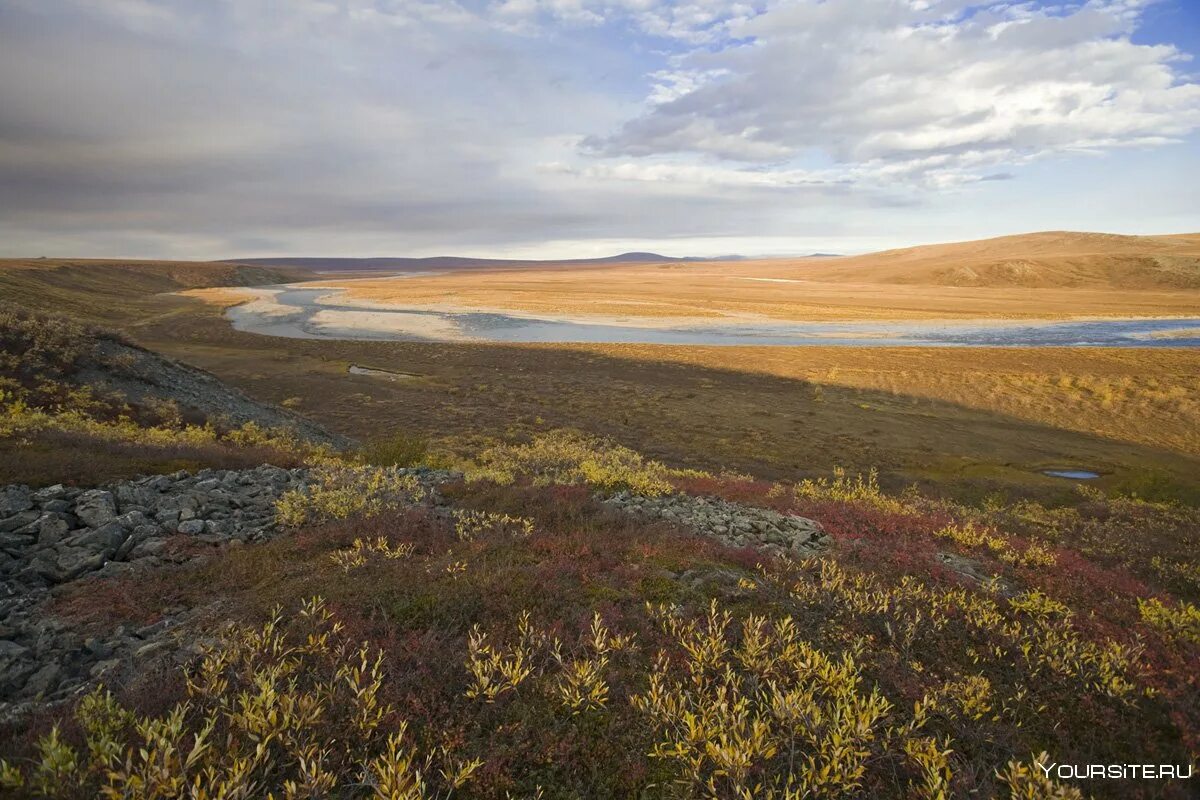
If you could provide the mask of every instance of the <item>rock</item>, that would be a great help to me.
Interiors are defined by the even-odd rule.
[[[104,659],[111,655],[113,651],[111,645],[94,637],[88,637],[84,643],[84,649],[91,655],[97,658]]]
[[[70,548],[57,559],[57,581],[64,581],[72,579],[86,572],[98,569],[104,564],[107,559],[106,552],[83,548]]]
[[[699,534],[712,537],[732,546],[751,546],[777,553],[791,551],[801,555],[809,555],[820,551],[827,543],[827,538],[819,523],[806,518],[781,514],[769,509],[729,502],[720,498],[696,497],[680,494],[661,497],[640,497],[623,492],[601,500],[629,513],[675,522]]]
[[[35,696],[43,696],[58,686],[62,671],[57,663],[47,663],[27,679],[23,690],[25,694]]]
[[[28,648],[14,642],[4,639],[0,639],[0,658],[16,659],[21,657],[28,652]]]
[[[67,488],[62,484],[58,484],[51,486],[42,488],[33,493],[34,501],[43,507],[50,502],[64,502],[67,494]]]
[[[124,666],[135,652],[141,657],[179,656],[185,646],[173,628],[186,622],[195,610],[181,609],[167,614],[168,624],[138,630],[138,639],[120,628],[109,635],[83,637],[70,621],[57,619],[50,611],[49,601],[71,590],[67,583],[78,578],[100,581],[121,574],[137,573],[173,563],[202,563],[206,557],[190,548],[170,550],[167,537],[178,530],[223,548],[267,540],[280,533],[274,521],[274,503],[285,491],[305,486],[309,472],[265,466],[247,470],[206,470],[192,477],[185,472],[121,482],[87,490],[58,486],[34,492],[24,487],[0,487],[5,516],[0,519],[0,724],[20,714],[77,696],[86,682]],[[430,503],[437,503],[436,485],[462,476],[444,471],[401,470],[401,474],[413,474],[430,492]]]
[[[63,540],[70,530],[70,523],[63,515],[56,513],[43,514],[38,523],[38,544],[43,547],[53,545]]]
[[[167,643],[163,641],[152,641],[143,645],[134,652],[135,658],[144,658],[161,651],[167,647]]]
[[[65,580],[65,573],[58,565],[58,555],[52,551],[46,550],[37,554],[25,572],[20,573],[22,578],[31,583],[30,574],[35,575],[51,583],[57,583]]]
[[[22,690],[28,678],[37,668],[36,663],[31,661],[14,661],[5,666],[0,663],[0,697],[14,695]]]
[[[23,535],[15,533],[0,533],[0,549],[18,551],[27,547],[35,542],[36,538],[30,535]]]
[[[117,517],[114,521],[118,523],[126,529],[131,530],[150,522],[145,513],[140,510],[131,510]]]
[[[33,493],[28,487],[17,485],[10,485],[0,489],[0,518],[6,518],[33,508],[34,504]]]
[[[95,529],[67,538],[67,544],[73,547],[94,550],[102,553],[107,557],[111,557],[130,534],[116,519]]]
[[[0,521],[0,533],[14,532],[29,525],[37,520],[40,516],[40,512],[33,510],[29,510],[16,513]]]
[[[91,677],[98,678],[120,666],[122,660],[118,659],[110,659],[97,662],[91,667],[90,672]]]
[[[87,527],[98,527],[114,519],[117,515],[117,505],[111,492],[100,490],[85,491],[78,499],[75,508],[75,514]]]
[[[133,560],[160,555],[167,546],[166,540],[159,538],[150,538],[135,545],[128,554],[128,559]]]

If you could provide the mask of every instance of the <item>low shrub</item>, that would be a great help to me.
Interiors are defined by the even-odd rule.
[[[527,478],[536,486],[584,484],[606,491],[626,490],[639,494],[654,496],[670,493],[673,489],[672,477],[698,475],[694,471],[676,470],[656,461],[646,459],[639,453],[605,439],[565,430],[536,435],[530,443],[497,445],[484,450],[466,470],[467,477],[474,481],[488,480],[500,484],[511,484],[519,478]]]
[[[362,458],[369,464],[387,467],[415,467],[426,463],[429,455],[428,443],[424,439],[401,432],[372,442],[361,451]]]
[[[111,694],[99,688],[79,704],[75,718],[84,738],[84,747],[68,745],[56,726],[38,742],[39,760],[27,770],[0,761],[0,787],[38,798],[99,797],[114,800],[150,800],[154,798],[302,798],[354,796],[393,800],[421,800],[442,797],[467,783],[482,762],[456,759],[448,749],[419,752],[407,734],[407,724],[381,696],[384,678],[383,654],[367,645],[353,642],[318,598],[305,603],[288,626],[280,612],[259,628],[233,627],[187,671],[187,699],[161,716],[140,717],[120,706]]]
[[[414,475],[399,472],[399,468],[362,466],[333,462],[314,468],[310,474],[310,484],[302,489],[293,489],[283,494],[276,502],[276,517],[280,524],[289,527],[320,523],[357,515],[371,515],[419,501],[425,492]]]

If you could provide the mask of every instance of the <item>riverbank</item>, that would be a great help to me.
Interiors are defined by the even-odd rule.
[[[948,319],[917,321],[778,321],[751,314],[725,316],[720,319],[562,314],[541,316],[518,312],[507,313],[494,308],[474,309],[448,304],[413,306],[367,301],[335,285],[312,288],[304,283],[271,287],[222,289],[219,298],[199,291],[201,298],[226,302],[239,297],[246,299],[226,308],[226,317],[236,330],[265,335],[307,339],[541,343],[585,343],[695,345],[993,347],[1200,347],[1200,318],[1131,318],[1056,320],[982,320]]]

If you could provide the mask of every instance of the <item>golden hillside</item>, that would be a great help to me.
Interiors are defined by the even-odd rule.
[[[1051,231],[956,243],[929,245],[834,259],[811,260],[794,264],[808,277],[823,280],[846,280],[867,282],[982,287],[1162,289],[1200,289],[1200,234],[1141,236]]]

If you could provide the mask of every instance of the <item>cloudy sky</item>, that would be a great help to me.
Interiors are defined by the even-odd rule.
[[[1095,0],[1059,3],[931,0],[0,0],[0,255],[220,258],[261,255],[474,255],[575,258],[643,248],[678,255],[850,252],[1044,229],[1146,233],[1200,231],[1200,52],[1200,3],[1195,0]]]

